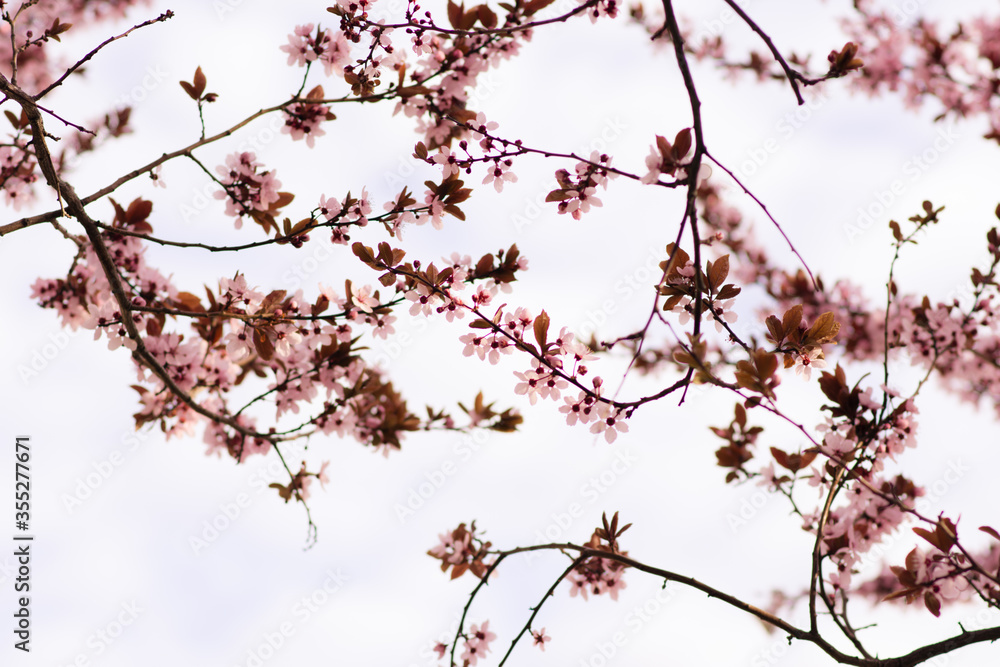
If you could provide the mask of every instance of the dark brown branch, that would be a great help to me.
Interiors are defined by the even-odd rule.
[[[805,630],[791,624],[773,614],[691,577],[646,564],[624,555],[568,543],[551,543],[518,548],[499,552],[497,562],[489,569],[490,574],[504,558],[519,553],[547,550],[571,551],[579,553],[582,558],[597,557],[616,561],[640,571],[699,590],[711,598],[719,600],[787,633],[793,639],[812,643],[840,664],[862,667],[913,667],[933,658],[976,643],[991,642],[1000,639],[1000,626],[968,632],[920,648],[898,657],[885,659],[857,657],[842,652],[823,638],[816,629]],[[469,604],[482,585],[481,581],[471,595]]]
[[[774,57],[783,69],[796,97],[798,105],[802,106],[805,102],[798,87],[798,81],[802,76],[792,70],[769,36],[754,22],[734,0],[724,0],[740,17],[766,44]]]
[[[113,42],[128,36],[134,31],[153,24],[165,21],[175,16],[172,10],[168,10],[156,18],[147,20],[134,26],[121,34],[107,39],[92,50],[63,73],[59,78],[44,89],[31,98],[37,102],[54,89],[62,84],[69,76],[92,58],[102,49]]]
[[[358,24],[366,28],[387,29],[404,29],[415,32],[423,31],[460,37],[499,36],[510,36],[518,32],[528,31],[540,26],[566,22],[570,18],[582,13],[598,4],[599,0],[587,0],[586,2],[562,15],[551,18],[528,22],[508,27],[488,28],[482,28],[474,30],[463,30],[443,28],[433,24],[425,24],[417,22],[410,22],[391,24],[379,24],[367,19],[357,20]]]
[[[693,245],[693,261],[696,268],[695,290],[692,338],[696,339],[700,333],[702,308],[700,284],[697,278],[701,265],[701,244],[698,230],[697,207],[697,183],[702,157],[706,147],[700,111],[700,101],[684,49],[684,40],[672,6],[672,0],[662,0],[665,13],[664,28],[670,35],[679,69],[682,75],[690,104],[695,137],[694,154],[688,168],[688,190],[684,218],[690,220]],[[688,385],[685,385],[681,404],[686,396]]]

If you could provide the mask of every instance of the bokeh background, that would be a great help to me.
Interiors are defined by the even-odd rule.
[[[32,653],[1,647],[3,665],[365,665],[432,666],[432,644],[453,635],[473,579],[448,580],[425,553],[447,529],[474,518],[495,545],[510,547],[552,540],[586,541],[605,510],[635,524],[623,541],[630,554],[765,606],[774,587],[796,592],[807,584],[811,543],[784,501],[753,486],[727,487],[713,455],[718,443],[706,427],[731,420],[733,397],[717,392],[690,391],[683,406],[672,398],[639,411],[614,446],[564,422],[553,401],[531,406],[512,392],[519,359],[491,366],[460,354],[465,322],[398,320],[396,338],[368,345],[416,409],[471,401],[476,394],[522,410],[526,423],[517,434],[413,435],[387,460],[351,440],[319,438],[285,451],[289,461],[330,462],[331,483],[310,502],[320,541],[307,551],[303,508],[282,502],[266,484],[284,477],[273,455],[246,463],[207,457],[200,437],[166,441],[158,431],[134,431],[135,372],[124,350],[110,352],[87,331],[68,332],[28,298],[35,278],[65,275],[73,249],[49,228],[38,226],[0,239],[3,470],[0,492],[12,514],[14,435],[32,436]],[[983,234],[992,226],[1000,152],[983,140],[980,119],[947,126],[932,121],[936,110],[908,111],[897,98],[874,100],[850,94],[844,81],[829,82],[799,109],[790,90],[776,82],[732,81],[708,65],[695,67],[709,145],[770,208],[812,268],[828,282],[849,277],[881,304],[891,256],[888,218],[907,219],[925,198],[947,207],[940,224],[896,266],[899,286],[940,301],[967,294],[969,266],[986,262]],[[99,116],[115,105],[132,104],[135,132],[82,159],[71,181],[82,194],[199,136],[196,107],[177,85],[201,65],[219,99],[205,114],[212,133],[297,90],[302,70],[287,68],[281,46],[298,23],[333,24],[322,3],[218,0],[152,4],[132,10],[128,22],[66,33],[57,53],[71,63],[105,37],[169,8],[177,17],[109,46],[49,101],[77,123]],[[455,251],[476,256],[516,243],[531,264],[504,302],[549,312],[554,325],[609,339],[639,328],[651,305],[655,270],[680,221],[681,195],[618,180],[601,197],[605,204],[577,222],[540,203],[563,162],[521,157],[502,196],[477,182],[466,223],[449,218],[444,229],[408,228],[403,241],[410,256],[432,262]],[[689,107],[671,51],[651,49],[646,35],[622,16],[592,25],[585,17],[539,31],[518,57],[486,76],[473,105],[500,123],[500,133],[550,150],[612,153],[617,166],[640,173],[655,133],[671,137],[689,122]],[[572,599],[560,588],[535,621],[553,638],[544,653],[522,641],[509,665],[823,665],[831,662],[816,649],[767,634],[757,621],[700,594],[630,572],[619,601]],[[338,196],[367,187],[376,203],[437,173],[409,158],[417,138],[409,121],[381,106],[342,105],[313,150],[275,134],[267,117],[198,154],[210,166],[253,139],[304,213],[322,194]],[[930,384],[919,401],[921,446],[903,459],[911,475],[929,488],[934,510],[961,517],[965,529],[997,521],[993,477],[1000,460],[991,412],[959,403]],[[233,256],[150,248],[150,261],[192,293],[240,270],[254,286],[315,292],[317,285],[376,280],[344,247],[331,253],[317,239],[300,250],[284,247]],[[113,195],[122,204],[140,196],[154,200],[152,225],[163,237],[220,242],[257,237],[255,229],[234,230],[203,173],[180,159],[164,167],[165,191],[140,178]],[[500,635],[484,664],[495,665],[565,562],[560,555],[511,560],[469,613]],[[948,610],[937,620],[921,608],[856,605],[856,622],[880,656],[896,655],[929,641],[1000,622],[974,607]],[[785,52],[812,53],[817,67],[845,41],[836,19],[846,3],[783,3],[759,0],[745,6]],[[744,25],[724,21],[720,3],[677,3],[696,30],[721,32],[731,43],[759,46]],[[788,374],[779,393],[788,411],[807,426],[821,422],[819,388]],[[731,187],[729,198],[750,215],[773,255],[791,267],[796,260],[753,204]],[[13,614],[13,547],[0,548],[0,618]],[[856,233],[859,216],[898,178],[906,184],[879,221]],[[920,8],[947,21],[993,3],[927,1]],[[969,666],[995,662],[995,646],[964,649],[934,664]],[[749,290],[738,306],[740,332],[760,331],[759,297]],[[755,415],[767,428],[761,446],[800,447],[793,431]],[[619,395],[633,398],[660,388],[662,380],[629,376]],[[621,358],[590,364],[613,387],[621,380]],[[904,530],[885,553],[898,563],[916,540]],[[892,372],[897,387],[912,388],[919,375],[901,363]],[[35,211],[5,211],[5,221],[53,207],[44,190]],[[344,84],[314,71],[311,80],[338,95]],[[92,204],[92,215],[108,216],[110,205]],[[927,164],[913,175],[917,155]]]

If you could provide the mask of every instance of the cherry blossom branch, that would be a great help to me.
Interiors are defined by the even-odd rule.
[[[284,103],[258,111],[227,129],[211,137],[201,139],[183,148],[170,153],[164,153],[161,157],[118,178],[114,182],[87,196],[80,199],[82,205],[87,205],[116,191],[119,187],[169,161],[180,156],[185,156],[195,149],[227,137],[254,120],[268,113],[280,110],[295,101],[291,100]],[[51,222],[64,214],[61,210],[56,210],[19,220],[0,227],[0,236],[14,231],[45,222]]]
[[[672,0],[662,0],[665,13],[665,27],[671,37],[678,65],[682,75],[690,104],[695,137],[695,151],[688,167],[688,183],[687,202],[683,219],[690,219],[693,248],[694,266],[701,267],[701,245],[698,229],[697,206],[697,184],[702,155],[705,151],[705,141],[700,110],[701,104],[684,49],[684,40],[672,6]],[[696,270],[694,323],[692,336],[697,339],[700,333],[702,306],[700,287]],[[683,404],[689,385],[685,385],[681,400]]]
[[[178,241],[160,238],[151,234],[129,230],[99,222],[96,223],[99,227],[109,232],[140,239],[166,247],[191,248],[206,250],[210,252],[235,252],[288,242],[301,236],[304,232],[296,232],[289,234],[280,234],[272,238],[231,246],[219,246],[200,242]],[[318,229],[356,226],[356,222],[338,222],[334,219],[323,222],[316,222],[315,226],[309,227],[308,232]],[[391,219],[394,213],[387,212],[382,214],[366,217],[371,222],[381,222]],[[423,213],[428,211],[430,207],[426,205],[403,209],[395,213]]]
[[[848,619],[847,612],[847,606],[849,599],[846,591],[840,590],[841,608],[840,614],[832,614],[832,618],[842,632],[851,642],[865,658],[870,660],[874,658],[866,649],[856,634],[858,630],[865,629],[864,627],[855,629]]]
[[[270,107],[260,109],[227,129],[209,137],[203,137],[180,149],[164,154],[148,163],[123,175],[108,185],[82,198],[82,204],[87,205],[114,192],[121,186],[175,158],[190,155],[194,150],[228,137],[258,118],[271,113],[282,110],[291,105],[302,101],[296,98],[292,98],[284,102]],[[0,236],[34,225],[54,220],[63,215],[63,210],[54,210],[0,226]],[[323,103],[364,102],[376,101],[390,95],[390,92],[364,97],[346,97],[333,100],[324,100]]]
[[[547,158],[559,158],[575,160],[600,170],[637,181],[642,181],[642,177],[610,166],[604,163],[598,162],[579,156],[575,153],[563,153],[524,146],[522,140],[510,140],[494,135],[487,131],[443,113],[443,116],[456,125],[472,131],[490,140],[501,144],[505,150],[509,147],[513,147],[515,151],[510,153],[504,152],[494,156],[487,155],[481,158],[471,158],[467,160],[456,160],[457,164],[464,166],[478,162],[493,162],[496,158],[515,157],[526,154],[537,154]],[[687,179],[680,179],[673,181],[657,181],[650,184],[672,189],[687,184]]]
[[[687,380],[683,379],[653,395],[648,396],[629,402],[622,402],[604,397],[587,387],[574,376],[568,375],[561,369],[556,367],[543,355],[525,346],[523,341],[495,322],[492,317],[485,315],[477,307],[464,304],[458,304],[474,315],[481,321],[487,324],[493,335],[500,335],[509,340],[519,349],[528,354],[540,364],[547,368],[549,373],[568,382],[599,402],[605,403],[620,410],[626,410],[630,413],[643,404],[657,400],[687,385]],[[448,291],[433,283],[414,271],[408,271],[397,266],[393,266],[377,260],[379,268],[395,274],[408,277],[418,282],[434,293],[451,302],[452,298]]]
[[[450,653],[450,665],[455,666],[455,654],[458,644],[458,639],[464,635],[463,630],[468,613],[476,596],[483,586],[487,585],[489,578],[509,554],[501,553],[497,557],[486,569],[471,593],[463,609]]]
[[[195,149],[229,136],[247,124],[264,115],[303,101],[296,95],[290,100],[266,109],[261,109],[228,129],[211,137],[205,137],[203,132],[200,139],[186,147],[171,153],[165,153],[159,158],[119,178],[113,183],[81,199],[85,205],[111,193],[125,183],[143,174],[147,173],[166,162],[182,155],[189,155]],[[400,96],[399,88],[391,88],[382,92],[369,95],[350,95],[339,98],[319,100],[312,100],[311,103],[333,104],[351,102],[373,102]],[[52,221],[63,215],[62,209],[19,220],[0,226],[0,236],[37,224]],[[165,14],[135,26],[121,35],[110,38],[73,67],[77,67],[98,52],[106,44],[126,36],[135,29],[171,18],[173,14],[169,10]],[[446,62],[433,73],[415,84],[420,85],[449,70]],[[55,83],[38,95],[35,99],[39,98],[64,80],[74,68],[71,68]],[[482,45],[472,50],[478,51],[486,45]],[[585,9],[583,5],[579,10]]]
[[[862,475],[854,474],[854,470],[849,470],[848,463],[829,453],[823,453],[831,462],[835,464],[840,472],[847,473],[850,478],[863,486],[874,495],[884,500],[891,505],[927,524],[935,527],[940,524],[940,519],[933,519],[922,514],[917,509],[902,502],[898,497],[889,494],[878,488]],[[992,582],[1000,584],[1000,575],[992,572],[984,567],[962,544],[957,534],[955,534],[953,547],[958,549],[970,564],[968,571],[974,571]],[[986,601],[992,605],[997,606],[997,601]],[[864,443],[862,448],[868,444]]]
[[[8,12],[3,12],[3,19],[10,27],[11,63],[11,84],[16,86],[17,74],[17,63],[18,57],[23,49],[19,49],[16,44],[15,24],[22,12],[37,4],[38,0],[25,0],[19,7],[12,18]]]
[[[815,626],[805,631],[773,614],[689,576],[649,565],[625,555],[569,543],[550,543],[497,551],[497,560],[489,570],[491,574],[503,559],[514,554],[546,550],[571,551],[579,554],[578,559],[585,559],[595,557],[619,562],[631,568],[657,577],[669,582],[675,582],[702,592],[711,598],[721,601],[787,633],[793,639],[812,643],[840,664],[862,667],[913,667],[936,656],[945,654],[966,646],[1000,639],[1000,626],[972,631],[964,631],[959,635],[928,645],[894,658],[857,657],[842,652],[823,637]],[[485,576],[470,595],[468,606],[484,584]]]
[[[407,32],[414,31],[419,33],[424,31],[460,37],[496,36],[507,37],[519,32],[529,31],[537,27],[558,23],[562,23],[598,4],[601,0],[587,0],[582,4],[560,16],[532,21],[525,23],[497,28],[490,28],[484,27],[472,30],[466,30],[443,28],[431,22],[425,23],[418,21],[412,21],[389,24],[376,23],[366,18],[356,18],[355,21],[365,28],[388,29],[407,29]],[[514,15],[508,14],[508,20]]]
[[[811,627],[815,627],[815,592],[811,582],[818,582],[820,596],[834,623],[842,633],[858,650],[864,657],[869,659],[873,657],[865,648],[851,626],[846,616],[847,592],[840,588],[841,606],[841,613],[837,611],[835,597],[827,593],[826,586],[822,571],[822,559],[830,557],[829,553],[825,555],[820,554],[818,562],[816,559],[817,553],[816,549],[822,544],[822,537],[826,522],[829,518],[829,509],[833,499],[843,488],[845,481],[845,473],[851,475],[855,470],[848,471],[847,465],[841,465],[832,481],[827,503],[824,507],[823,513],[817,525],[817,540],[814,547],[812,566],[815,568],[816,578],[811,580],[810,591],[810,609]]]
[[[175,158],[183,156],[190,157],[192,152],[203,146],[214,143],[230,136],[253,121],[265,115],[285,109],[290,106],[305,101],[297,97],[293,97],[283,102],[257,111],[223,131],[208,137],[202,136],[196,141],[184,147],[169,153],[165,153],[150,162],[127,173],[108,185],[82,198],[81,203],[87,205],[114,192],[121,186]],[[63,210],[59,209],[25,218],[0,226],[0,237],[15,231],[39,224],[52,221],[64,215]],[[371,95],[347,96],[338,98],[308,101],[313,104],[367,103],[390,99],[399,96],[399,89],[395,88]],[[447,70],[444,67],[420,82],[421,84]],[[622,174],[634,178],[633,174]]]
[[[180,389],[170,375],[147,349],[131,315],[131,301],[125,293],[120,276],[96,223],[90,216],[72,186],[61,178],[55,168],[45,141],[46,134],[41,114],[34,100],[0,74],[0,90],[20,105],[31,125],[36,159],[48,183],[66,203],[69,213],[82,224],[103,269],[112,293],[121,313],[121,322],[134,344],[133,355],[137,362],[141,361],[164,383],[171,393],[193,410],[215,422],[226,424],[244,436],[269,441],[280,454],[276,439],[271,435],[258,433],[239,424],[236,420],[214,412],[200,405],[186,392]],[[315,527],[309,515],[309,536],[315,536]],[[281,460],[290,477],[294,480],[296,475]]]

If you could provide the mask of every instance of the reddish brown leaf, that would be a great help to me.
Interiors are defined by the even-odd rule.
[[[728,254],[721,257],[714,262],[709,262],[708,267],[708,278],[711,291],[715,292],[721,286],[728,275],[729,271],[729,256]]]
[[[556,0],[531,0],[524,5],[524,12],[525,16],[530,16],[553,3]]]
[[[273,358],[274,352],[274,346],[265,332],[262,328],[254,328],[252,331],[252,341],[258,354],[263,360],[268,361]]]
[[[775,447],[771,447],[770,450],[776,462],[781,466],[787,469],[791,469],[789,462],[789,458],[787,453],[782,450]]]
[[[782,337],[786,337],[793,331],[797,330],[801,324],[803,309],[802,305],[796,305],[786,311],[782,319]]]
[[[981,526],[978,530],[985,532],[990,535],[996,540],[1000,541],[1000,533],[991,527],[987,526]]]
[[[672,158],[672,144],[662,136],[656,134],[656,144],[661,156],[668,159]]]
[[[179,302],[183,310],[193,312],[204,312],[205,310],[197,296],[188,292],[180,292],[175,296],[175,301]]]
[[[813,344],[824,344],[833,341],[838,333],[841,325],[836,321],[833,312],[825,312],[819,317],[806,333],[803,342]]]
[[[197,68],[193,78],[193,86],[199,97],[203,94],[207,84],[207,80],[200,66]]]
[[[549,328],[550,318],[544,310],[535,318],[533,327],[535,338],[539,345],[540,349],[544,350],[546,345],[548,326]]]
[[[680,162],[687,154],[691,147],[692,143],[691,128],[685,128],[677,133],[672,150],[674,161]]]
[[[926,608],[936,617],[940,617],[941,602],[932,592],[928,591],[924,593],[924,600]]]
[[[464,5],[460,6],[454,3],[453,0],[449,0],[447,7],[447,13],[450,25],[456,29],[461,29],[462,17],[464,13]]]
[[[487,5],[483,4],[476,8],[479,21],[484,27],[491,29],[495,28],[497,26],[498,20],[496,13],[491,10]]]

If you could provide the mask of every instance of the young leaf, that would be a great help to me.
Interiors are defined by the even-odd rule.
[[[808,343],[816,345],[828,343],[833,341],[840,329],[840,324],[836,322],[832,312],[825,312],[818,318],[810,329],[806,332],[804,343]]]
[[[723,283],[728,275],[729,271],[729,256],[728,254],[721,257],[714,262],[708,262],[708,275],[710,290],[715,293]]]
[[[533,327],[535,339],[538,343],[540,349],[544,352],[546,347],[547,333],[550,321],[550,318],[544,310],[535,318]]]
[[[672,153],[675,161],[680,161],[686,156],[690,149],[692,144],[691,129],[685,128],[678,132],[675,138]]]
[[[786,311],[782,319],[782,337],[786,337],[792,332],[798,329],[802,321],[803,306],[799,304],[794,306]]]
[[[193,100],[198,101],[203,95],[207,83],[206,78],[200,66],[196,70],[193,79],[193,83],[189,83],[185,81],[178,82],[185,91]]]

